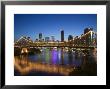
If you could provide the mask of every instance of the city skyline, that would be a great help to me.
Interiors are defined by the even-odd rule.
[[[86,27],[94,28],[93,29],[96,33],[97,25],[97,15],[95,14],[15,14],[14,17],[14,33],[15,31],[14,38],[15,40],[19,39],[22,36],[28,36],[33,40],[38,39],[39,37],[39,33],[42,33],[42,38],[48,37],[55,36],[55,40],[57,40],[61,41],[61,33],[60,35],[61,30],[64,30],[64,40],[68,40],[68,36],[71,35],[76,36],[80,36],[80,35],[85,32],[83,32]]]

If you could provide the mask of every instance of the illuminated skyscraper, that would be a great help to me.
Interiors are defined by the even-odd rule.
[[[50,38],[49,37],[45,37],[45,42],[49,42]]]
[[[73,40],[73,36],[71,35],[68,36],[68,41],[72,41]]]
[[[39,33],[39,41],[42,41],[42,33]]]
[[[53,36],[51,36],[51,41],[54,42],[55,41],[55,37]]]
[[[36,39],[35,42],[38,42],[38,39]]]
[[[61,34],[61,40],[63,43],[64,39],[64,31],[62,29]]]

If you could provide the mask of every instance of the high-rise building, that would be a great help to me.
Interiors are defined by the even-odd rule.
[[[27,37],[28,40],[30,40],[30,37]]]
[[[64,39],[64,31],[62,29],[61,34],[61,40],[63,43]]]
[[[44,42],[44,39],[40,40],[43,42]]]
[[[73,40],[73,36],[71,35],[68,36],[68,41],[72,41]]]
[[[39,41],[42,41],[42,33],[39,33]]]
[[[53,36],[51,36],[51,41],[54,42],[55,41],[55,37]]]
[[[38,39],[36,39],[35,42],[38,42]]]
[[[45,42],[49,42],[50,38],[49,37],[45,37]]]

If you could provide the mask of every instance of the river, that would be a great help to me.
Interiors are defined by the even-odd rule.
[[[17,76],[59,76],[70,75],[75,76],[73,75],[77,76],[80,75],[80,76],[84,75],[82,76],[89,76],[87,75],[93,76],[91,75],[96,76],[97,74],[97,64],[96,57],[97,59],[96,55],[92,55],[94,54],[92,50],[89,51],[89,54],[85,53],[82,49],[74,50],[70,50],[63,48],[64,49],[58,48],[51,48],[53,49],[47,48],[43,48],[39,50],[41,50],[41,53],[37,53],[33,55],[24,55],[16,56],[14,57],[15,61],[15,65],[14,69],[15,67],[14,75]]]

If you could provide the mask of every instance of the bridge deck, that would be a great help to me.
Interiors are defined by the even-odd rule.
[[[64,47],[75,48],[91,48],[89,49],[98,48],[94,46],[88,46],[90,47],[84,46],[13,46],[16,47],[26,48],[30,48],[43,47],[58,47],[56,48],[62,47],[60,48]]]

